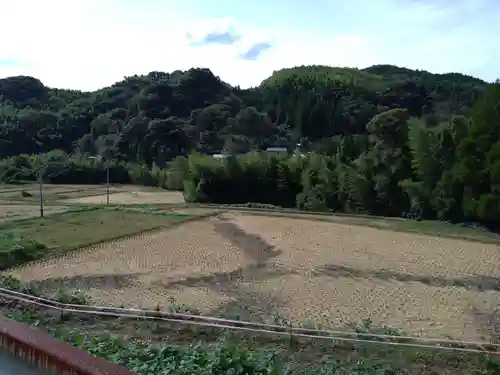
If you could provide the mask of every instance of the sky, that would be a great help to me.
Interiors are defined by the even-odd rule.
[[[156,71],[184,70],[193,67],[209,68],[224,81],[244,88],[257,85],[274,71],[282,68],[311,64],[362,68],[376,64],[390,64],[439,73],[460,72],[491,81],[500,78],[500,0],[230,0],[0,0],[0,78],[15,75],[29,75],[37,78],[50,87],[91,90],[107,86],[128,76]]]

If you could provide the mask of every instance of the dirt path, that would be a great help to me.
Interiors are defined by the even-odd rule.
[[[166,306],[171,297],[182,303],[199,308],[206,313],[240,318],[269,320],[278,315],[296,322],[312,321],[340,327],[369,318],[377,325],[387,325],[414,334],[473,339],[487,339],[498,332],[499,320],[496,309],[500,302],[500,263],[498,246],[400,233],[371,228],[316,221],[226,213],[222,217],[200,222],[193,222],[161,232],[103,245],[58,259],[17,270],[14,275],[26,280],[39,280],[49,289],[64,285],[88,290],[91,296],[103,303],[145,307]]]

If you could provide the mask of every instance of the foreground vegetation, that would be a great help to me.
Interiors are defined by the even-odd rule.
[[[495,357],[471,353],[458,353],[426,349],[326,341],[283,337],[285,338],[235,332],[212,328],[179,325],[169,323],[108,317],[97,317],[52,311],[34,307],[2,297],[0,301],[0,307],[3,313],[16,320],[47,331],[62,339],[95,355],[124,366],[140,374],[238,374],[346,375],[461,374],[498,374]],[[92,300],[80,293],[60,290],[50,298],[66,303],[91,304]],[[36,285],[22,284],[9,276],[0,279],[0,286],[34,295],[40,295]],[[368,321],[352,328],[365,337],[371,333],[398,335],[403,333],[385,327],[381,328],[372,327]],[[187,309],[172,302],[169,306],[170,311],[183,311]]]

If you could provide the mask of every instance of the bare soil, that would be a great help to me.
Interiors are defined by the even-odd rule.
[[[184,203],[183,192],[176,192],[168,191],[153,187],[149,187],[130,185],[113,185],[109,187],[110,195],[110,203],[117,204]],[[46,199],[52,202],[57,201],[63,204],[79,203],[82,204],[100,204],[106,202],[106,192],[107,188],[104,184],[98,185],[60,185],[44,184],[44,194]],[[39,196],[39,184],[26,184],[24,185],[0,185],[0,202],[4,202],[24,200],[36,200]],[[30,197],[28,198],[22,196],[22,192],[30,193]]]
[[[29,265],[13,271],[13,275],[27,281],[36,281],[48,290],[63,286],[85,290],[97,301],[105,304],[153,308],[159,305],[165,309],[172,300],[198,308],[205,314],[263,320],[278,316],[296,323],[313,322],[323,325],[341,327],[369,318],[377,325],[385,325],[423,336],[478,340],[489,340],[498,336],[500,324],[497,308],[500,304],[500,248],[496,245],[395,232],[381,229],[302,219],[248,215],[234,212],[204,221],[191,222],[161,231],[84,249],[63,257]]]
[[[110,195],[110,204],[141,204],[164,203],[184,203],[184,198],[182,192],[162,191],[141,191],[137,189],[131,188],[131,191],[116,193]],[[92,204],[99,204],[106,203],[106,194],[105,194],[60,200],[62,202],[69,203]]]
[[[0,186],[0,198],[12,197],[16,197],[20,196],[22,191],[26,192],[34,196],[38,196],[40,188],[38,184],[25,184],[21,185],[4,185]],[[60,185],[44,184],[43,188],[46,195],[49,195],[67,192],[86,191],[98,190],[103,187],[100,185]]]

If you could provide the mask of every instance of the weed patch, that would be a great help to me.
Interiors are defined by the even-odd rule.
[[[45,245],[35,240],[23,238],[20,234],[13,231],[4,231],[0,233],[0,270],[4,270],[10,267],[37,259],[43,255],[46,249]]]

